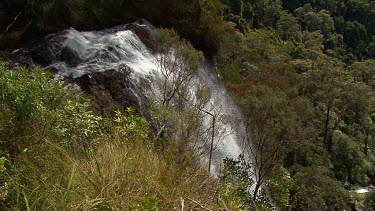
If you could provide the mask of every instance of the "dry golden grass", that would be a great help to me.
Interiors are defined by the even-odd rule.
[[[15,167],[17,174],[12,176],[15,180],[12,194],[13,200],[7,202],[14,205],[9,209],[23,210],[26,199],[32,206],[32,210],[129,210],[147,196],[157,196],[159,210],[181,210],[181,199],[184,199],[184,210],[202,210],[206,208],[214,210],[218,207],[217,200],[217,181],[209,177],[207,172],[196,166],[186,166],[173,162],[167,162],[163,155],[156,151],[144,141],[125,143],[112,136],[102,136],[100,141],[100,145],[98,149],[86,158],[76,158],[57,145],[45,140],[40,146],[25,152],[15,160]],[[69,189],[69,183],[72,175],[72,187]],[[64,201],[64,194],[69,197]],[[168,158],[173,161],[178,158]]]
[[[0,202],[0,210],[25,210],[29,211],[40,210],[72,211],[79,210],[131,210],[149,199],[157,199],[157,209],[162,210],[181,210],[183,205],[184,210],[217,210],[218,182],[212,178],[198,164],[193,162],[196,158],[185,142],[173,140],[162,150],[158,150],[149,136],[150,131],[145,120],[133,114],[132,109],[128,109],[126,114],[117,111],[115,117],[109,118],[96,116],[90,110],[82,93],[69,89],[62,84],[52,81],[46,74],[24,70],[17,72],[10,72],[0,63],[0,116],[0,159],[6,159],[5,171],[0,172],[0,185],[7,184],[7,195]],[[138,210],[156,211],[156,209],[146,209],[138,206]]]
[[[116,208],[128,210],[146,196],[156,196],[158,199],[158,206],[160,210],[172,210],[179,209],[181,198],[186,199],[192,199],[204,206],[210,208],[216,208],[216,183],[213,179],[208,177],[207,173],[198,168],[186,168],[173,162],[168,164],[163,157],[142,141],[137,143],[125,144],[119,140],[112,140],[108,139],[103,141],[104,144],[99,148],[96,154],[89,159],[79,161],[79,177],[77,177],[73,190],[77,190],[72,195],[72,200],[69,207],[73,210],[88,210],[101,205]],[[187,203],[184,208],[198,210],[202,208],[196,203]]]

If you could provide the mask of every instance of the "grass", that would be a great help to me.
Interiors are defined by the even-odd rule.
[[[152,142],[148,125],[144,119],[133,114],[132,110],[117,113],[112,117],[102,117],[92,111],[88,99],[80,91],[65,84],[51,80],[49,74],[23,68],[9,70],[6,63],[0,61],[0,157],[6,159],[4,169],[0,173],[0,180],[7,185],[7,194],[0,202],[0,210],[54,210],[58,211],[75,210],[180,210],[182,201],[185,210],[193,210],[216,209],[220,207],[218,203],[218,181],[208,176],[207,172],[198,165],[191,162],[179,162],[193,159],[183,159],[195,155],[181,153],[177,147],[168,147],[163,150],[157,149]]]

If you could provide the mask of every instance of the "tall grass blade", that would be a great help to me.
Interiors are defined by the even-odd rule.
[[[27,211],[31,211],[31,210],[28,199],[25,193],[23,193],[24,197],[24,199]]]
[[[64,193],[62,201],[62,206],[60,210],[67,210],[67,206],[70,193],[73,183],[75,171],[76,170],[76,166],[74,163],[72,170],[68,184],[66,191]]]

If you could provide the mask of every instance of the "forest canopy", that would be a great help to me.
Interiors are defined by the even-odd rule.
[[[2,55],[6,56],[15,48],[26,45],[50,33],[73,27],[79,30],[97,30],[145,18],[157,27],[173,29],[180,36],[213,60],[215,67],[246,118],[244,122],[247,128],[246,141],[255,143],[248,149],[256,159],[255,166],[260,179],[256,182],[258,187],[266,183],[277,206],[284,210],[350,210],[358,197],[351,190],[357,186],[375,185],[375,13],[375,0],[163,0],[18,0],[5,0],[0,2],[0,46]],[[236,160],[226,160],[227,175],[223,191],[235,201],[233,207],[252,207],[256,199],[260,204],[261,195],[248,197],[247,186],[251,183],[247,176],[248,165],[242,158]],[[373,191],[364,201],[368,210],[375,210],[375,195]],[[185,43],[181,47],[191,46]]]

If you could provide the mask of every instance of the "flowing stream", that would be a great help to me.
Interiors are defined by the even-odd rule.
[[[123,25],[109,30],[85,32],[80,32],[74,29],[70,29],[47,36],[44,41],[40,44],[30,48],[20,49],[13,53],[19,61],[26,63],[32,66],[39,65],[47,69],[53,70],[56,78],[77,78],[87,74],[112,70],[120,70],[126,68],[130,69],[130,78],[136,84],[141,84],[143,79],[162,75],[157,67],[156,57],[145,45],[137,34],[127,25]],[[205,108],[224,118],[218,118],[217,128],[221,136],[215,137],[212,164],[213,172],[218,172],[224,158],[237,158],[242,152],[240,144],[244,136],[245,130],[242,123],[241,114],[218,77],[210,62],[206,61],[194,76],[189,89],[194,90],[198,85],[203,85],[210,90],[211,96]],[[151,88],[154,92],[145,91],[141,93],[134,91],[135,95],[145,95],[149,98],[153,98],[156,100],[160,97],[155,90],[159,89],[151,84]],[[211,116],[205,116],[202,120],[205,126],[210,127],[211,121]],[[139,23],[136,27],[150,31],[151,26],[143,23]],[[208,162],[208,153],[205,153],[203,163]]]

